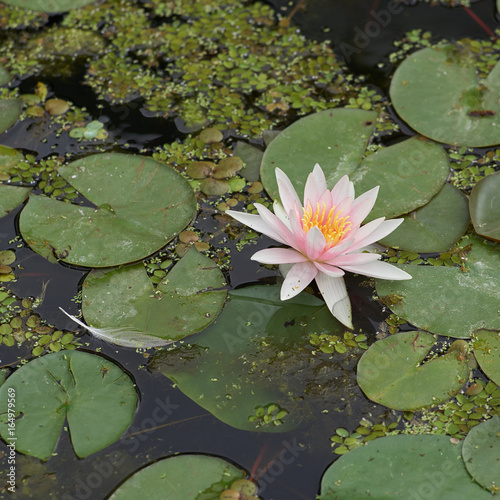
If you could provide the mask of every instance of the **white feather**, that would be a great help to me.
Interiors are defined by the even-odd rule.
[[[125,347],[144,348],[150,348],[169,344],[173,342],[173,340],[160,338],[142,333],[138,331],[133,331],[126,328],[96,328],[87,325],[72,315],[66,312],[63,308],[59,307],[60,310],[75,322],[90,332],[96,337],[107,342]]]

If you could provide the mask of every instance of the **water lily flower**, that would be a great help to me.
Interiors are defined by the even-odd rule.
[[[364,248],[376,242],[391,233],[402,223],[403,219],[386,220],[382,217],[360,226],[372,209],[378,194],[378,186],[355,198],[353,184],[345,174],[330,191],[327,186],[324,174],[320,166],[316,164],[305,185],[303,204],[300,200],[290,180],[282,170],[275,168],[281,203],[275,201],[273,213],[261,204],[255,203],[258,215],[248,214],[230,210],[226,212],[238,221],[288,247],[259,250],[251,259],[264,264],[288,265],[288,271],[281,289],[281,300],[287,300],[297,295],[314,279],[330,311],[343,324],[352,329],[351,307],[343,277],[346,271],[372,277],[393,280],[411,279],[411,275],[394,266],[380,261],[380,254],[363,252]]]

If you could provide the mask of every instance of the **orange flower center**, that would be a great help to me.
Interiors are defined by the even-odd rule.
[[[314,226],[318,227],[326,239],[327,245],[327,249],[337,245],[351,229],[352,224],[349,220],[349,216],[341,217],[342,211],[335,212],[335,206],[326,212],[325,202],[320,209],[319,203],[316,203],[316,210],[309,204],[303,208],[302,227],[306,233]]]

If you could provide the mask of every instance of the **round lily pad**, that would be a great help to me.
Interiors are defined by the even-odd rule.
[[[280,168],[288,175],[298,193],[302,195],[308,175],[312,170],[315,163],[319,163],[323,170],[330,188],[345,174],[350,174],[357,166],[365,151],[374,129],[377,117],[377,112],[346,108],[337,108],[312,114],[298,120],[284,130],[270,143],[263,156],[260,172],[262,182],[270,196],[274,199],[279,198],[275,172],[275,168]]]
[[[498,385],[500,385],[500,330],[490,330],[480,329],[474,333],[473,351],[480,367],[489,378]]]
[[[348,174],[358,195],[380,185],[377,200],[366,221],[381,217],[392,218],[412,211],[426,204],[443,186],[449,173],[449,162],[447,154],[441,146],[418,137],[414,137],[378,151],[362,159],[374,128],[376,117],[375,112],[344,108],[324,111],[310,115],[297,121],[280,133],[270,144],[263,156],[261,167],[262,182],[272,198],[279,198],[275,174],[277,166],[284,171],[290,179],[300,197],[308,175],[316,162],[322,167],[330,190],[343,175]]]
[[[424,362],[423,360],[435,343],[435,336],[421,331],[410,331],[396,334],[374,343],[363,355],[358,363],[357,374],[358,384],[368,398],[389,408],[407,411],[438,404],[449,399],[460,390],[467,379],[469,368],[462,349],[449,349],[447,353]]]
[[[285,377],[269,377],[269,366],[273,365],[275,370],[285,372],[290,369],[285,353],[296,350],[300,343],[309,342],[303,338],[308,332],[336,334],[340,337],[343,331],[342,325],[334,320],[323,302],[310,294],[303,293],[285,302],[280,301],[280,286],[253,286],[230,292],[227,305],[214,323],[197,337],[190,339],[190,346],[181,346],[156,354],[150,368],[172,379],[183,393],[225,423],[239,429],[263,432],[285,432],[296,428],[304,417],[306,403],[290,398],[289,393],[292,389]]]
[[[418,328],[439,334],[457,338],[469,338],[474,331],[481,328],[496,329],[500,328],[500,316],[498,312],[500,300],[500,252],[497,245],[491,244],[477,237],[464,240],[464,249],[459,253],[467,260],[462,267],[447,267],[402,265],[402,268],[412,276],[411,280],[402,281],[376,280],[377,293],[381,297],[392,295],[395,300],[390,306],[391,310]]]
[[[444,252],[451,248],[464,234],[470,222],[468,202],[464,194],[455,187],[445,183],[441,190],[425,205],[413,212],[403,217],[404,221],[399,227],[388,236],[379,242],[387,246],[420,253],[435,252]]]
[[[466,437],[463,444],[462,454],[466,468],[475,481],[495,494],[499,491],[500,479],[500,417],[496,414],[492,419],[482,423],[472,428]]]
[[[496,241],[500,241],[500,173],[498,172],[481,179],[474,187],[470,195],[470,212],[475,231],[482,236]]]
[[[343,455],[329,467],[322,478],[320,500],[365,500],[369,499],[400,500],[404,499],[413,500],[455,500],[459,498],[481,500],[491,498],[491,494],[472,481],[461,459],[462,443],[451,443],[449,436],[431,435],[395,435],[374,440]]]
[[[59,259],[72,264],[90,267],[110,267],[141,259],[160,249],[188,224],[196,213],[196,202],[193,190],[185,179],[173,169],[151,158],[141,156],[115,153],[107,153],[89,156],[59,169],[59,173],[74,187],[90,201],[95,204],[96,208],[71,204],[42,196],[32,196],[20,215],[20,231],[33,250],[47,258],[54,255]]]
[[[441,146],[418,137],[414,137],[386,148],[366,157],[351,174],[350,179],[354,184],[355,189],[358,196],[376,186],[380,186],[376,202],[366,221],[373,220],[380,217],[392,218],[412,211],[428,203],[442,188],[449,174],[450,167],[448,157],[445,151]]]
[[[470,60],[470,52],[450,44],[423,49],[408,56],[397,69],[392,79],[390,90],[390,94],[394,107],[403,120],[420,133],[438,142],[473,147],[483,147],[500,143],[500,104],[497,99],[500,89],[500,63],[495,66],[484,82],[480,83],[474,67]]]
[[[0,389],[0,435],[9,444],[9,437],[17,437],[15,442],[17,451],[45,460],[49,459],[54,451],[66,419],[75,453],[82,458],[105,448],[117,440],[132,422],[137,404],[137,396],[133,381],[118,366],[106,359],[96,355],[83,352],[66,350],[50,354],[34,360],[21,367],[7,379]],[[15,398],[15,435],[11,435],[12,429],[8,424],[8,402],[10,398]]]
[[[4,3],[26,9],[43,12],[53,13],[64,12],[84,6],[95,2],[97,0],[3,0]]]
[[[5,185],[0,184],[0,217],[5,215],[18,206],[27,198],[32,189],[31,187],[24,187]]]
[[[105,339],[120,345],[141,347],[141,342],[137,335],[133,336],[134,343],[130,345],[128,331],[154,337],[159,341],[157,345],[179,339],[201,330],[213,322],[223,306],[227,292],[222,288],[226,283],[219,268],[212,260],[198,252],[195,248],[191,248],[158,285],[155,290],[142,263],[104,273],[101,271],[89,273],[83,285],[82,294],[82,309],[85,319],[89,325],[100,328],[119,329],[117,333]]]
[[[7,173],[11,167],[15,166],[16,164],[24,158],[20,152],[13,148],[7,147],[9,146],[0,145],[0,173],[5,172],[8,178],[10,177]]]
[[[14,99],[0,99],[0,134],[8,129],[16,123],[21,113],[21,100],[16,98]]]
[[[228,462],[220,458],[203,455],[189,454],[170,457],[151,464],[135,473],[110,496],[108,500],[135,500],[139,497],[145,497],[149,500],[209,500],[218,498],[222,491],[229,488],[232,482],[245,476],[244,472]]]

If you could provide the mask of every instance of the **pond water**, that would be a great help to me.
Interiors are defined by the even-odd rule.
[[[109,344],[80,329],[60,311],[60,307],[75,315],[79,314],[79,302],[75,300],[89,269],[61,262],[50,262],[29,247],[20,234],[21,205],[0,219],[0,250],[15,250],[16,280],[3,284],[17,296],[41,299],[34,312],[47,323],[62,331],[75,332],[82,351],[98,354],[120,366],[137,385],[138,405],[132,424],[118,441],[85,458],[77,458],[68,429],[63,431],[53,456],[47,461],[16,454],[17,498],[104,499],[139,469],[160,459],[178,454],[197,453],[223,458],[248,472],[259,486],[258,494],[265,500],[313,499],[319,494],[321,478],[328,466],[339,456],[333,453],[330,437],[340,428],[354,431],[363,418],[375,424],[399,422],[403,413],[375,403],[366,397],[356,383],[356,365],[364,350],[357,347],[331,355],[298,349],[294,343],[285,339],[270,348],[268,359],[285,352],[289,358],[286,375],[270,370],[269,380],[281,376],[288,379],[296,406],[304,412],[301,424],[286,432],[250,432],[225,424],[177,388],[175,383],[154,368],[151,350],[138,350]],[[306,0],[301,2],[291,21],[311,41],[331,40],[338,57],[346,63],[346,71],[365,78],[364,85],[387,98],[391,76],[397,64],[388,58],[394,50],[394,43],[411,30],[431,31],[431,42],[467,38],[486,40],[499,26],[494,0],[480,0],[467,7],[448,7],[421,2],[351,1]],[[101,141],[81,141],[64,133],[59,136],[50,125],[41,125],[34,116],[18,122],[0,136],[0,144],[34,155],[38,161],[55,154],[75,160],[92,153],[117,151],[152,155],[162,145],[186,139],[187,133],[179,132],[180,119],[156,117],[142,107],[143,101],[130,99],[122,104],[96,97],[97,90],[83,83],[85,71],[76,64],[68,75],[58,67],[40,74],[14,79],[20,94],[33,94],[38,82],[42,81],[53,96],[70,101],[104,124],[109,136]],[[281,284],[282,280],[276,268],[262,266],[249,258],[258,250],[272,246],[276,242],[263,236],[240,247],[224,230],[227,221],[216,220],[218,197],[200,196],[197,216],[192,226],[211,247],[211,256],[216,260],[228,253],[231,261],[221,263],[228,290],[238,290],[256,284]],[[373,288],[366,285],[363,277],[347,276],[346,280],[353,309],[355,333],[366,335],[368,345],[374,343],[382,329],[394,326],[384,322],[391,312],[373,297]],[[31,348],[24,344],[18,347],[0,346],[1,363],[9,375],[22,357],[26,361],[32,359]],[[389,106],[387,111],[399,130],[381,136],[379,142],[389,145],[415,134]],[[287,16],[295,7],[285,0],[268,2],[280,15]],[[9,448],[0,442],[1,470],[8,471]],[[65,14],[55,14],[41,30],[64,24]],[[232,147],[240,138],[237,133],[225,133],[226,147]],[[204,332],[189,337],[189,344],[204,346]],[[292,114],[283,118],[278,128],[283,129],[298,117]],[[3,42],[6,48],[12,33],[4,29]],[[136,54],[138,59],[150,57],[140,47]],[[263,149],[262,139],[245,140]],[[400,331],[414,330],[408,323],[401,323]],[[177,21],[178,15],[162,19],[165,23]],[[175,256],[175,242],[168,247],[169,255]],[[182,343],[179,351],[173,351],[173,357],[184,353]],[[197,367],[186,362],[188,368],[195,371]],[[438,253],[421,255],[439,258]],[[175,371],[183,363],[176,360]],[[15,36],[25,36],[21,29]],[[161,64],[171,64],[167,57]],[[4,61],[0,47],[0,64]],[[474,376],[485,378],[479,371]],[[197,473],[187,470],[186,475]]]

